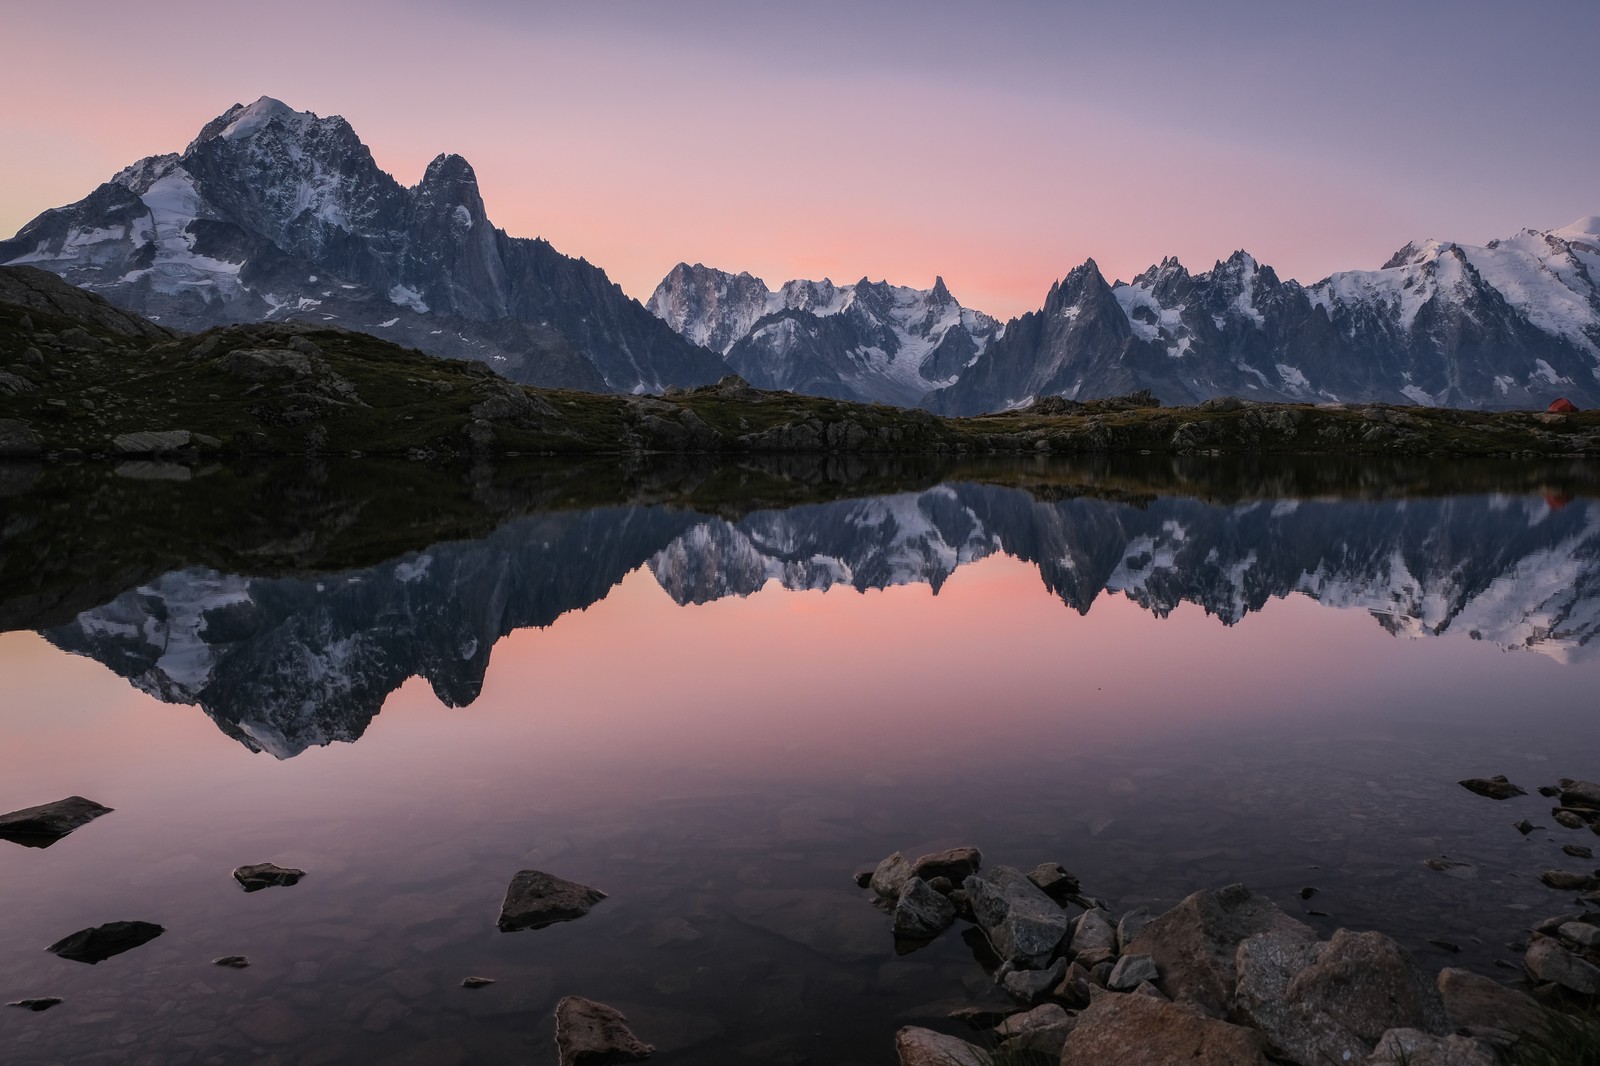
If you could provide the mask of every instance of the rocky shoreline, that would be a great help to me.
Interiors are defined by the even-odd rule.
[[[845,926],[874,923],[868,905],[884,912],[877,933],[901,955],[918,950],[957,928],[994,989],[949,1012],[946,1027],[905,1026],[893,1038],[899,1066],[1016,1066],[1026,1064],[1162,1066],[1179,1062],[1216,1066],[1324,1066],[1329,1062],[1379,1066],[1575,1066],[1600,1053],[1600,873],[1548,870],[1540,878],[1551,890],[1576,894],[1570,909],[1535,922],[1514,949],[1523,954],[1521,988],[1454,966],[1431,973],[1386,933],[1338,928],[1325,936],[1241,883],[1193,893],[1159,915],[1141,907],[1115,913],[1060,862],[1042,862],[1028,870],[986,863],[978,847],[964,845],[911,858],[897,852],[854,874],[865,898],[830,892],[837,900],[790,916],[791,936],[822,948]],[[561,1066],[644,1060],[654,1052],[648,1018],[637,1036],[615,1006],[568,994],[555,1006],[555,1037]],[[496,927],[513,934],[582,919],[608,893],[540,870],[521,870],[511,878]],[[1493,803],[1553,801],[1557,825],[1570,832],[1600,834],[1600,784],[1565,778],[1531,793],[1504,777],[1464,779],[1459,785]],[[0,815],[1,835],[30,848],[50,848],[113,810],[81,797]],[[46,949],[64,959],[92,965],[141,947],[168,931],[153,922],[119,921],[78,930]],[[243,892],[296,885],[307,873],[266,862],[240,866],[231,875]],[[61,996],[32,994],[10,1006],[40,1013],[63,1004]],[[1593,849],[1556,833],[1563,856],[1590,859]],[[459,980],[466,995],[497,983],[491,971]],[[249,957],[232,954],[211,960],[222,969],[248,970]],[[1458,860],[1428,859],[1423,865],[1443,873],[1465,865]],[[1505,832],[1539,830],[1525,818],[1507,822]]]
[[[910,859],[897,852],[856,876],[912,949],[961,921],[980,936],[978,957],[1010,1008],[969,1007],[951,1013],[952,1026],[982,1031],[976,1039],[913,1025],[897,1032],[896,1048],[901,1066],[993,1066],[1032,1062],[1077,1066],[1162,1066],[1178,1062],[1218,1066],[1349,1063],[1367,1066],[1494,1066],[1498,1063],[1570,1063],[1600,1053],[1600,1026],[1593,1021],[1600,994],[1600,875],[1547,870],[1540,877],[1552,889],[1581,892],[1576,909],[1533,924],[1526,942],[1507,946],[1522,951],[1525,991],[1457,967],[1430,974],[1397,942],[1380,932],[1337,929],[1327,938],[1240,883],[1193,894],[1155,917],[1143,908],[1114,915],[1058,863],[1043,863],[1027,873],[1006,865],[984,869],[980,850],[969,846]],[[1565,828],[1600,831],[1600,784],[1566,779],[1539,790],[1559,803],[1551,812]],[[1504,777],[1462,780],[1462,787],[1496,801],[1527,794]],[[1568,843],[1566,856],[1590,858],[1590,847]]]
[[[487,364],[434,358],[366,334],[296,322],[230,326],[184,336],[129,314],[40,270],[0,267],[0,459],[100,460],[187,465],[228,457],[378,455],[434,461],[504,455],[649,454],[1104,455],[1108,454],[1588,457],[1600,455],[1600,414],[1471,411],[1417,406],[1264,403],[1224,396],[1185,408],[1162,408],[1146,393],[1084,403],[1047,397],[1015,412],[948,419],[924,411],[758,390],[732,375],[713,385],[633,397],[532,388],[502,378]]]

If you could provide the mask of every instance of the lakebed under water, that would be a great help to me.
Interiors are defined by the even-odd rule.
[[[283,481],[222,472],[186,481],[145,481],[150,470],[2,477],[0,812],[80,794],[116,809],[45,850],[0,843],[0,999],[61,996],[49,1012],[0,1011],[6,1062],[554,1062],[553,1005],[571,993],[619,1006],[662,1063],[892,1063],[894,1031],[995,996],[959,929],[904,955],[851,873],[889,853],[975,843],[989,865],[1060,861],[1116,914],[1240,880],[1320,930],[1379,928],[1431,968],[1458,964],[1511,981],[1528,924],[1572,902],[1537,880],[1581,834],[1555,826],[1534,786],[1596,775],[1600,733],[1592,727],[1600,606],[1600,511],[1582,469],[1445,482],[1407,471],[1228,471],[1199,464],[1181,470],[762,470],[572,475],[535,471],[446,501],[431,482],[364,468]],[[610,896],[579,921],[509,934],[495,928],[507,882],[528,867],[598,887]],[[42,950],[71,931],[120,919],[160,923],[162,937],[91,967]],[[244,894],[230,871],[263,860],[308,871],[300,885]],[[1455,783],[1500,772],[1531,795],[1494,803]],[[1470,863],[1442,874],[1422,864],[1439,856]],[[248,955],[248,970],[212,966],[223,955]]]

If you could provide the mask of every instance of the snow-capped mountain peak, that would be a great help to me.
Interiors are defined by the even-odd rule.
[[[344,118],[301,111],[264,96],[249,105],[236,104],[206,124],[183,152],[141,158],[80,202],[42,213],[0,248],[0,262],[25,262],[49,269],[119,305],[180,329],[294,317],[365,330],[441,356],[484,360],[506,376],[534,384],[628,393],[712,382],[725,371],[720,359],[677,336],[588,262],[563,256],[543,241],[512,238],[490,225],[472,168],[460,155],[439,155],[411,189],[377,167],[370,151]]]
[[[958,375],[1002,329],[995,319],[959,305],[941,277],[926,291],[863,277],[852,284],[800,279],[787,281],[775,292],[751,275],[680,263],[664,278],[646,306],[684,337],[723,353],[730,367],[755,385],[863,400],[913,404],[929,389]]]

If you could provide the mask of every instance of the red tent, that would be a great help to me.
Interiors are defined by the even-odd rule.
[[[1563,397],[1556,400],[1550,404],[1547,410],[1552,413],[1573,413],[1579,410],[1570,400]]]

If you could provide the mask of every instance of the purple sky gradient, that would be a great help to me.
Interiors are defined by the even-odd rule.
[[[181,149],[204,122],[233,103],[271,94],[300,109],[348,117],[383,167],[410,185],[437,151],[458,151],[476,166],[492,219],[514,235],[540,236],[601,266],[641,300],[679,259],[756,273],[774,285],[790,277],[879,278],[925,287],[940,273],[963,302],[1003,316],[1038,307],[1049,283],[1091,255],[1111,277],[1128,277],[1170,253],[1199,270],[1242,246],[1287,275],[1311,282],[1336,269],[1377,266],[1408,239],[1427,236],[1477,242],[1600,212],[1600,143],[1595,72],[1600,13],[1592,3],[1142,3],[768,3],[751,0],[608,0],[562,5],[496,1],[221,5],[175,0],[155,7],[121,4],[34,5],[6,13],[9,73],[0,86],[0,231],[9,234],[41,210],[77,199],[137,156]]]

